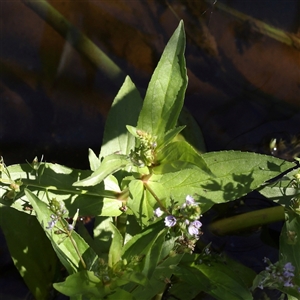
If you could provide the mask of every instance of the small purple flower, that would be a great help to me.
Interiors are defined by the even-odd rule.
[[[201,228],[202,224],[199,220],[196,220],[190,224],[194,224],[192,225],[194,226],[198,229]]]
[[[295,267],[289,262],[285,264],[283,268],[284,271],[294,272],[295,271]]]
[[[52,219],[48,222],[48,226],[45,228],[49,230],[53,228],[55,225],[58,219],[56,215],[52,214],[51,214],[50,218]]]
[[[288,271],[284,271],[283,274],[284,277],[286,278],[290,277],[294,277],[294,273]]]
[[[186,204],[189,205],[194,205],[195,203],[195,201],[193,197],[189,195],[187,195],[186,198]]]
[[[162,208],[159,207],[154,210],[154,215],[159,218],[160,217],[165,213],[160,209]]]
[[[45,228],[49,230],[53,228],[55,225],[57,221],[57,220],[52,219],[52,220],[48,222],[48,226]]]
[[[287,287],[293,287],[294,286],[293,283],[289,282],[291,281],[291,278],[289,278],[284,282],[284,286]]]
[[[168,215],[170,216],[165,217],[164,224],[165,222],[165,226],[170,227],[176,226],[175,225],[177,221],[176,218],[172,215]]]
[[[190,235],[198,237],[199,235],[199,229],[201,228],[202,224],[200,221],[196,220],[197,221],[193,221],[190,225],[189,224],[188,231]]]
[[[289,262],[285,264],[283,268],[283,272],[284,270],[283,275],[284,277],[289,279],[290,277],[294,277],[295,275],[294,276],[295,267]]]

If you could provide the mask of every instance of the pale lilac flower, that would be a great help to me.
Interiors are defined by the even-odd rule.
[[[201,228],[202,224],[200,221],[196,220],[197,221],[193,221],[190,225],[189,224],[188,231],[190,235],[198,237],[200,232],[199,229]]]
[[[295,267],[289,262],[285,264],[283,270],[284,268],[284,271],[294,272],[295,271]]]
[[[53,213],[50,217],[52,219],[48,222],[48,226],[45,228],[49,230],[53,228],[55,225],[58,219],[57,220],[57,215],[56,217]]]
[[[284,271],[283,274],[283,276],[287,278],[288,277],[294,277],[294,273],[288,271]]]
[[[55,224],[56,224],[57,220],[52,220],[48,222],[48,226],[45,228],[49,230],[54,228]]]
[[[175,225],[177,221],[175,217],[171,215],[170,215],[166,217],[165,218],[164,222],[167,227],[171,227],[175,226]]]
[[[289,282],[291,281],[291,278],[287,278],[285,282],[284,281],[284,286],[287,287],[293,287],[294,286],[293,283]]]
[[[162,208],[159,207],[154,210],[154,215],[159,218],[160,217],[165,213],[160,209]]]
[[[285,264],[283,268],[283,273],[284,279],[281,281],[284,281],[284,286],[287,287],[292,287],[294,286],[292,282],[291,281],[295,275],[294,276],[295,267],[289,262]]]
[[[187,195],[186,198],[186,204],[189,205],[194,205],[195,203],[195,201],[193,197],[189,195]]]

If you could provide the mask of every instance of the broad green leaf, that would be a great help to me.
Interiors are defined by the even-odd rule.
[[[146,132],[147,132],[153,136],[157,136],[159,140],[163,138],[164,134],[175,127],[181,110],[183,105],[185,91],[187,84],[187,79],[184,56],[185,42],[185,35],[182,20],[169,41],[153,74],[147,90],[142,109],[139,116],[137,128]]]
[[[164,206],[168,205],[170,200],[168,196],[167,192],[162,185],[158,182],[152,182],[150,179],[145,182],[141,180],[132,180],[129,184],[129,190],[130,194],[127,203],[127,205],[132,211],[136,217],[138,222],[142,227],[148,225],[150,221],[154,214],[154,210],[158,205],[157,198]]]
[[[140,285],[144,285],[148,282],[144,275],[140,273],[136,273],[130,270],[126,270],[119,273],[114,274],[109,271],[109,273],[105,275],[96,276],[94,272],[86,271],[80,271],[67,277],[64,282],[56,283],[54,284],[54,288],[65,295],[70,296],[83,296],[78,298],[83,300],[88,299],[95,299],[93,300],[102,299],[133,299],[128,292],[120,288],[119,287],[131,282]],[[102,283],[105,281],[105,284]]]
[[[52,284],[55,279],[55,274],[58,270],[59,264],[58,260],[51,246],[51,244],[45,235],[35,217],[21,212],[9,207],[1,206],[0,204],[0,225],[3,232],[12,258],[17,269],[32,293],[36,299],[45,299],[48,297]]]
[[[270,179],[275,177],[287,170],[291,168],[295,167],[295,163],[290,162],[271,156],[249,152],[233,151],[221,151],[217,152],[213,152],[205,153],[202,156],[206,161],[212,172],[218,177],[225,177],[229,174],[244,174],[248,173],[252,171],[259,177],[265,177]],[[262,180],[257,178],[258,182]],[[263,179],[264,181],[268,179]]]
[[[88,177],[82,180],[78,181],[73,184],[73,186],[92,186],[96,185],[100,183],[108,176],[114,173],[124,167],[129,163],[127,157],[128,156],[122,155],[112,154],[107,156],[103,159],[103,160],[99,168]]]
[[[94,272],[83,270],[85,271],[80,271],[67,277],[64,282],[56,283],[53,284],[54,288],[63,294],[67,296],[78,296],[83,295],[86,297],[78,299],[100,299],[104,297],[107,293],[105,290],[99,277],[95,276]],[[97,297],[99,298],[92,298]]]
[[[290,168],[294,167],[294,164],[271,156],[237,151],[223,151],[219,152],[206,153],[201,155],[214,175],[214,178],[205,173],[197,169],[185,169],[181,171],[158,175],[153,174],[149,181],[159,182],[169,194],[180,204],[184,202],[187,194],[193,195],[199,200],[202,205],[202,212],[206,211],[215,203],[220,203],[226,201],[231,201],[237,199],[255,189],[265,182],[277,176]]]
[[[204,263],[200,264],[192,263],[188,263],[188,261],[195,257],[195,263],[197,260],[197,255],[189,257],[187,261],[183,261],[176,269],[175,274],[179,278],[179,282],[173,285],[170,292],[180,298],[184,297],[184,299],[193,299],[200,292],[205,292],[219,300],[227,299],[238,300],[248,300],[253,299],[248,287],[243,280],[244,275],[243,272],[251,272],[253,279],[255,275],[253,271],[241,265],[238,268],[236,264],[231,265],[229,260],[227,263],[216,261],[212,261],[208,264]]]
[[[96,171],[100,166],[100,160],[96,155],[92,149],[89,149],[89,153],[88,156],[89,160],[90,168],[92,171]]]
[[[51,219],[52,212],[47,205],[38,198],[31,192],[29,190],[25,190],[26,195],[37,215],[37,218],[46,235],[51,242],[52,246],[56,253],[58,257],[67,270],[69,274],[76,272],[83,268],[78,253],[77,253],[73,244],[69,238],[65,238],[64,239],[65,235],[57,234],[55,233],[56,229],[47,229],[48,223]],[[71,235],[86,265],[88,270],[91,270],[95,264],[97,259],[97,255],[95,253],[81,237],[73,230]],[[66,221],[62,220],[64,223],[66,226]],[[57,224],[60,229],[61,225]]]
[[[121,259],[121,255],[123,244],[123,238],[118,229],[111,223],[110,222],[110,226],[112,230],[113,234],[112,241],[109,252],[108,261],[108,265],[109,267],[113,267],[114,264],[118,263]]]
[[[132,82],[130,78],[127,76],[124,83],[118,93],[114,100],[111,108],[108,115],[106,122],[102,148],[101,146],[100,158],[106,157],[106,156],[111,154],[116,153],[127,155],[129,154],[130,150],[134,148],[135,142],[135,138],[127,132],[126,125],[136,126],[138,118],[138,116],[142,106],[142,99],[138,91],[135,86]]]
[[[161,174],[169,172],[172,172],[184,169],[191,168],[195,166],[199,168],[204,172],[209,173],[207,174],[212,175],[208,167],[206,162],[199,153],[195,151],[195,150],[190,144],[185,141],[177,141],[170,143],[160,151],[157,154],[157,160],[160,165],[152,169],[156,173]]]

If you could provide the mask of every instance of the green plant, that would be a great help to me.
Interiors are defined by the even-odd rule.
[[[78,170],[35,160],[31,163],[7,166],[1,161],[1,223],[14,263],[37,300],[49,297],[53,285],[56,290],[75,299],[161,299],[172,281],[171,293],[180,299],[193,299],[199,292],[205,292],[219,299],[252,299],[251,287],[272,286],[288,294],[290,298],[299,296],[299,276],[300,260],[296,254],[299,249],[298,233],[299,227],[298,175],[291,173],[294,178],[291,185],[281,186],[282,180],[272,185],[265,184],[271,179],[295,167],[294,163],[287,162],[270,156],[236,151],[201,153],[184,138],[184,126],[177,126],[179,116],[182,109],[187,82],[184,54],[185,38],[183,23],[181,22],[167,45],[149,84],[144,101],[128,76],[112,104],[105,128],[103,143],[99,157],[89,149],[90,170]],[[256,189],[270,198],[272,194],[285,201],[288,218],[282,231],[281,256],[278,264],[269,272],[256,275],[252,270],[230,259],[210,252],[208,244],[198,253],[193,252],[202,233],[201,216],[214,205],[234,200]],[[83,225],[75,222],[79,215],[95,216],[94,239],[90,236]],[[281,281],[271,276],[274,269],[288,272],[288,281]]]

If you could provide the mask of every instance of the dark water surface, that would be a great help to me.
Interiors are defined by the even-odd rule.
[[[232,13],[225,12],[218,5],[222,4],[279,29],[299,37],[300,27],[300,2],[275,0],[269,1],[171,1],[87,1],[83,2],[71,1],[49,1],[52,5],[83,32],[115,62],[125,73],[130,75],[143,94],[152,73],[167,41],[178,24],[179,19],[184,19],[187,38],[186,56],[189,79],[185,105],[202,129],[207,150],[238,149],[269,153],[268,145],[272,137],[282,137],[286,140],[299,133],[300,117],[300,44],[288,45],[262,33],[253,19],[241,20]],[[111,103],[119,87],[85,57],[81,55],[27,6],[21,1],[0,1],[1,29],[0,70],[0,153],[7,164],[22,163],[43,155],[45,160],[79,168],[88,168],[87,151],[89,147],[98,152],[100,148],[105,120]],[[13,267],[7,251],[3,235],[0,235],[0,299],[29,299],[27,288]],[[240,257],[242,261],[256,269],[257,261],[268,248],[254,236],[245,238],[226,237],[226,251]]]

